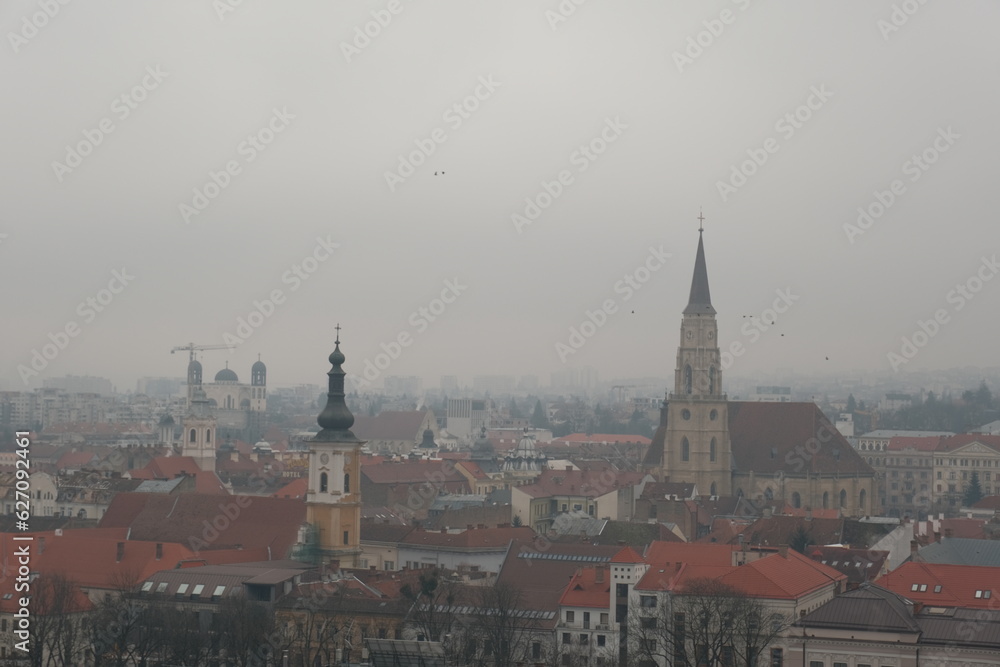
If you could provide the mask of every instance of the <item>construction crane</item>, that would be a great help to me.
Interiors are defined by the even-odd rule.
[[[189,343],[188,345],[175,347],[171,350],[171,354],[185,350],[189,351],[190,361],[195,361],[195,351],[222,349],[234,349],[236,346],[227,344],[219,345],[197,345],[193,343]]]

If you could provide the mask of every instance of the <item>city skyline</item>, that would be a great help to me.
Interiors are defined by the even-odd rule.
[[[992,121],[998,93],[986,84],[1000,59],[989,31],[1000,9],[984,1],[898,13],[892,3],[806,7],[738,2],[666,7],[636,0],[627,9],[589,2],[568,13],[557,3],[474,7],[455,2],[354,7],[187,6],[118,8],[68,5],[35,26],[36,3],[16,2],[0,11],[10,31],[1,70],[19,104],[8,107],[0,246],[8,334],[0,356],[0,390],[23,390],[31,382],[72,374],[108,377],[121,390],[143,376],[183,377],[187,358],[169,351],[187,343],[238,346],[204,355],[207,378],[229,363],[243,381],[260,353],[274,385],[322,384],[339,322],[348,372],[359,375],[383,353],[390,361],[376,377],[420,375],[427,385],[443,375],[537,375],[544,386],[551,373],[590,366],[603,377],[670,377],[701,224],[723,352],[738,344],[726,377],[768,376],[777,369],[832,375],[997,366],[990,327],[1000,302],[988,181],[999,138]]]

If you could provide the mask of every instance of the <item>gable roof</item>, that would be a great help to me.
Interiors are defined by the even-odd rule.
[[[731,447],[736,469],[741,472],[776,473],[793,476],[808,473],[834,473],[873,476],[874,472],[814,403],[796,402],[728,402]]]
[[[882,578],[879,584],[897,593],[930,606],[947,607],[968,607],[984,609],[993,609],[1000,599],[1000,568],[932,563],[926,563],[910,561],[905,563]]]
[[[305,503],[301,500],[254,496],[235,496],[224,498],[218,496],[195,493],[168,495],[141,493],[121,493],[115,497],[99,523],[100,528],[130,528],[130,539],[184,544],[196,552],[220,549],[271,549],[272,558],[284,558],[297,539],[299,527],[305,520]]]
[[[414,530],[409,532],[399,540],[399,544],[414,547],[431,547],[437,549],[449,548],[454,549],[490,549],[505,548],[514,540],[531,540],[535,535],[535,531],[528,527],[509,527],[467,529],[457,533],[452,533],[437,531]]]
[[[844,574],[850,583],[858,584],[873,581],[881,576],[882,570],[885,566],[890,552],[877,550],[824,546],[808,546],[805,553],[809,558],[828,566]]]
[[[938,451],[944,451],[953,452],[973,444],[978,443],[996,451],[1000,453],[1000,435],[987,435],[966,433],[964,434],[959,434],[943,439]]]
[[[441,483],[456,482],[468,485],[468,480],[464,475],[455,469],[454,465],[450,462],[430,460],[408,460],[398,462],[386,461],[376,464],[363,464],[361,469],[362,475],[374,484],[400,484],[427,483],[435,480]]]
[[[795,622],[794,626],[817,627],[836,629],[860,629],[877,632],[920,633],[920,627],[912,614],[912,602],[901,595],[879,586],[866,584],[855,590],[847,592],[834,598]]]
[[[594,567],[581,568],[574,574],[559,601],[560,606],[585,607],[596,608],[607,611],[610,605],[611,573],[605,564]],[[602,581],[597,581],[599,574]]]
[[[646,475],[638,472],[617,471],[609,475],[609,469],[601,470],[555,470],[547,469],[542,471],[534,483],[513,488],[534,498],[544,498],[554,496],[577,496],[589,498],[596,498],[626,487],[640,484]]]

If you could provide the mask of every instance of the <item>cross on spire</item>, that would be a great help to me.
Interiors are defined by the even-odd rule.
[[[339,345],[339,333],[341,329],[341,327],[338,321],[338,323],[335,327],[335,328],[337,332],[335,343]]]
[[[699,210],[699,215],[697,219],[700,221],[699,230],[699,232],[703,232],[703,222],[704,218],[701,207]]]

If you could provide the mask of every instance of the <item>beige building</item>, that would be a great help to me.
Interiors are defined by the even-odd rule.
[[[941,511],[957,511],[962,505],[964,494],[973,476],[977,476],[984,496],[1000,493],[1000,436],[976,434],[960,434],[944,439],[934,453],[933,478],[933,495],[934,509]]]

